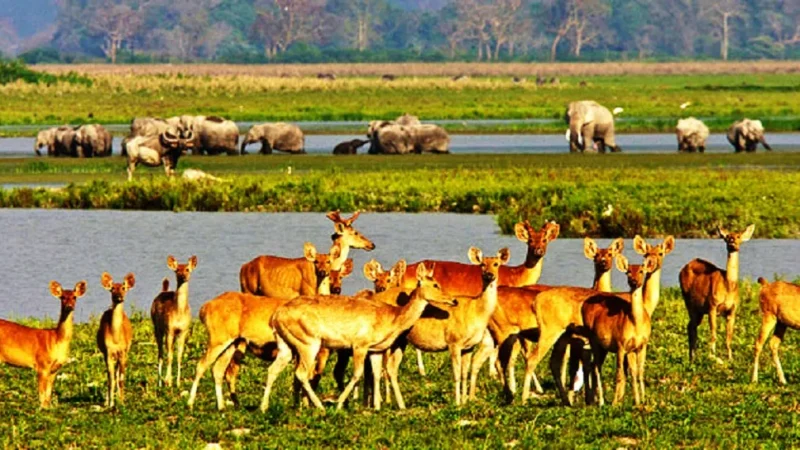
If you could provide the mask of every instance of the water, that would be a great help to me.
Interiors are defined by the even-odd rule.
[[[568,146],[563,134],[535,135],[517,134],[513,135],[451,135],[451,153],[480,153],[493,154],[526,153],[540,154],[549,153],[568,153]],[[636,153],[676,153],[677,146],[674,134],[626,134],[617,136],[617,142],[625,152]],[[337,143],[354,139],[366,139],[365,135],[306,135],[306,152],[311,153],[330,154]],[[35,138],[0,138],[0,156],[34,156],[33,147]],[[768,134],[767,140],[775,151],[800,150],[800,133]],[[714,134],[709,137],[706,152],[733,152],[732,148],[723,134]],[[114,138],[113,148],[114,154],[119,154],[121,137]],[[260,144],[248,145],[248,152],[255,153],[260,149]],[[366,153],[368,145],[360,148],[360,153]]]
[[[161,289],[161,280],[168,276],[174,289],[174,275],[166,266],[167,255],[172,254],[184,263],[192,255],[197,255],[199,262],[190,282],[190,303],[195,316],[204,302],[225,291],[237,291],[239,267],[261,253],[300,258],[304,241],[310,241],[323,251],[329,249],[332,223],[321,213],[187,213],[120,211],[30,210],[0,210],[0,227],[3,231],[3,256],[0,260],[0,318],[58,317],[60,303],[48,293],[49,280],[56,280],[70,290],[78,280],[88,280],[87,295],[78,301],[76,316],[81,321],[101,314],[110,304],[110,294],[99,285],[101,272],[109,271],[117,282],[129,271],[136,275],[136,285],[127,296],[128,308],[149,311],[152,300]],[[361,274],[364,263],[374,257],[387,268],[402,256],[411,262],[426,258],[467,261],[467,249],[474,244],[490,255],[505,245],[511,249],[511,264],[520,264],[524,258],[524,245],[514,237],[501,235],[493,217],[480,215],[436,214],[365,214],[356,221],[356,227],[377,244],[374,252],[351,251],[355,264],[354,273],[344,281],[344,294],[351,294],[371,285]],[[797,272],[800,240],[756,240],[743,244],[741,252],[741,276],[753,278],[778,274],[793,278]],[[589,286],[593,276],[592,264],[583,255],[581,239],[558,239],[549,246],[541,283]],[[662,280],[664,286],[676,286],[679,268],[695,257],[702,256],[718,264],[725,264],[726,253],[721,239],[707,240],[678,240],[675,251],[666,258]],[[624,275],[615,271],[613,281],[616,289],[627,290]],[[627,238],[625,253],[632,261],[640,261]],[[605,248],[611,241],[602,239],[597,242]]]

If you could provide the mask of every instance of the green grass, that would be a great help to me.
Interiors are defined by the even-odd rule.
[[[134,182],[125,182],[124,164],[120,158],[86,160],[0,159],[0,183],[70,183],[64,188],[20,188],[0,190],[0,207],[193,211],[328,211],[333,209],[374,211],[483,213],[496,215],[502,232],[510,233],[517,220],[528,219],[535,223],[556,219],[565,237],[673,234],[682,237],[705,237],[721,223],[732,227],[755,223],[757,237],[783,238],[800,236],[800,208],[795,200],[800,196],[800,153],[761,153],[749,155],[722,154],[706,155],[466,155],[390,157],[363,156],[349,157],[304,156],[190,157],[181,160],[179,168],[196,167],[228,180],[223,183],[200,183],[166,179],[160,169],[139,169]]]
[[[707,321],[700,328],[700,356],[694,366],[688,364],[685,330],[686,312],[677,289],[665,289],[655,316],[646,367],[647,401],[643,408],[633,408],[630,385],[623,406],[564,408],[557,402],[546,366],[538,369],[547,394],[526,404],[503,405],[500,384],[481,373],[478,400],[461,408],[452,405],[450,360],[446,354],[427,355],[428,379],[417,375],[411,351],[402,366],[400,382],[409,410],[401,412],[391,405],[376,413],[356,403],[341,413],[329,408],[326,414],[293,406],[288,368],[279,379],[267,414],[257,412],[266,376],[266,364],[253,358],[246,359],[239,385],[242,407],[216,412],[211,374],[207,374],[199,388],[198,401],[192,412],[185,406],[188,383],[177,389],[157,388],[156,353],[151,323],[139,313],[134,318],[135,333],[127,381],[128,403],[114,411],[100,409],[105,393],[105,369],[94,339],[98,323],[96,318],[77,327],[70,355],[76,359],[62,368],[55,386],[56,404],[51,410],[38,411],[33,371],[0,366],[0,401],[4,407],[0,424],[0,447],[52,447],[200,448],[209,443],[220,443],[224,447],[325,447],[504,448],[619,448],[623,447],[692,448],[785,448],[800,445],[800,432],[796,425],[797,403],[795,394],[800,368],[797,334],[790,331],[782,348],[783,363],[790,385],[779,388],[767,349],[763,355],[760,384],[749,384],[753,344],[760,325],[756,285],[745,281],[741,289],[742,299],[733,346],[734,361],[719,365],[706,358],[708,341]],[[201,324],[195,324],[183,370],[192,379],[195,365],[205,350],[205,330]],[[605,369],[606,398],[612,396],[614,355],[609,356]],[[331,362],[319,391],[324,395],[332,395]],[[724,348],[724,329],[720,325],[718,348]],[[238,438],[233,430],[249,431]],[[521,376],[521,361],[516,374]]]
[[[93,77],[93,86],[57,84],[53,85],[9,85],[0,89],[4,101],[0,105],[0,125],[54,124],[96,121],[103,123],[128,123],[134,116],[167,116],[179,114],[216,114],[240,121],[284,120],[295,121],[366,120],[395,117],[405,112],[416,114],[425,120],[448,119],[514,119],[531,118],[554,119],[555,123],[479,126],[450,125],[449,129],[454,132],[563,132],[563,114],[567,102],[591,98],[611,108],[618,106],[625,108],[617,127],[622,132],[673,131],[677,118],[690,115],[709,118],[708,123],[713,132],[725,130],[731,122],[745,116],[762,119],[769,131],[800,130],[800,84],[793,74],[752,74],[748,75],[651,75],[564,77],[560,86],[537,87],[534,83],[514,84],[507,78],[472,78],[456,84],[445,78],[409,78],[388,84],[376,78],[346,78],[333,83],[307,78],[264,78],[244,76],[195,77],[191,76],[140,76],[100,75]],[[693,104],[683,112],[677,106],[689,100]],[[33,134],[13,129],[6,133]],[[585,79],[587,86],[578,85]]]

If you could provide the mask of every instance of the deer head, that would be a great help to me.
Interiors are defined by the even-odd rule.
[[[346,219],[342,218],[339,211],[332,211],[325,216],[333,221],[335,233],[332,237],[333,240],[340,243],[340,245],[357,249],[363,249],[370,251],[375,248],[375,244],[352,227],[353,223],[361,213],[357,210],[350,218]]]
[[[330,290],[331,294],[336,295],[340,295],[342,289],[343,279],[350,275],[353,270],[353,259],[347,259],[344,264],[340,270],[331,270],[330,275]]]
[[[457,300],[445,294],[440,285],[434,278],[435,264],[431,264],[430,268],[427,268],[424,263],[419,263],[416,272],[418,294],[425,300],[430,303],[436,304],[437,303],[449,306],[455,306],[458,304]]]
[[[587,236],[584,240],[584,253],[586,257],[594,262],[595,270],[602,273],[609,271],[612,267],[616,256],[622,253],[624,246],[624,241],[622,238],[618,238],[613,241],[607,249],[599,249],[597,243],[592,239]]]
[[[722,227],[718,227],[718,235],[725,241],[728,253],[738,252],[741,244],[742,243],[750,240],[754,232],[754,224],[750,224],[742,233],[729,232]]]
[[[546,222],[542,229],[538,231],[532,227],[528,221],[515,224],[515,235],[521,241],[527,243],[528,247],[528,253],[540,258],[544,256],[546,252],[548,244],[557,238],[561,227],[556,222]]]
[[[304,255],[306,259],[314,264],[314,268],[317,279],[318,288],[324,279],[331,277],[332,271],[332,262],[339,257],[341,253],[341,248],[338,243],[334,243],[330,250],[329,254],[318,254],[313,244],[307,242],[304,245]]]
[[[472,263],[481,267],[482,279],[485,287],[498,279],[499,268],[510,260],[510,252],[508,248],[503,248],[499,250],[496,257],[484,257],[481,250],[476,247],[470,247],[468,254],[469,259]]]
[[[376,293],[384,292],[391,287],[396,287],[402,279],[406,271],[406,260],[400,259],[390,271],[384,271],[380,263],[374,259],[365,264],[363,271],[365,278],[374,283],[374,289]]]
[[[653,258],[645,258],[644,263],[640,265],[629,265],[627,258],[623,255],[619,254],[616,258],[616,266],[619,271],[626,274],[629,286],[632,291],[643,287],[648,275],[656,270],[656,260]]]
[[[115,304],[123,303],[128,290],[134,287],[135,283],[135,278],[133,273],[128,273],[124,278],[122,283],[114,283],[112,277],[108,272],[104,272],[101,276],[101,284],[103,288],[111,292],[112,304],[117,305]]]
[[[74,290],[63,290],[61,285],[56,281],[51,281],[49,287],[51,295],[61,300],[61,307],[63,311],[68,313],[74,311],[76,300],[86,294],[87,286],[86,280],[76,283]]]
[[[639,254],[645,256],[645,259],[653,259],[655,263],[655,268],[653,271],[659,270],[662,266],[663,258],[673,250],[675,246],[675,240],[673,236],[667,236],[662,243],[655,246],[646,243],[644,239],[638,235],[636,235],[633,242],[635,251]]]
[[[167,259],[167,265],[169,269],[175,272],[178,285],[182,284],[189,281],[191,273],[196,267],[198,261],[196,256],[191,256],[186,264],[179,264],[175,257],[170,254]]]

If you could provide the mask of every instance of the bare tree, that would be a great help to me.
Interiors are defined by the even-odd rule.
[[[572,9],[574,28],[575,32],[573,42],[573,49],[575,57],[580,57],[582,48],[596,39],[600,34],[602,27],[602,21],[609,12],[609,6],[601,0],[572,0],[573,5]]]
[[[324,6],[324,0],[271,0],[259,9],[256,20],[253,25],[253,35],[264,44],[267,56],[271,57],[280,52],[284,51],[295,42],[302,41],[310,41],[318,37],[321,27],[321,19]]]
[[[103,40],[102,50],[112,63],[116,62],[118,50],[122,47],[123,42],[133,37],[142,22],[140,14],[125,3],[116,3],[110,0],[97,0],[89,4],[90,11],[93,13],[91,18],[87,23],[90,30],[97,35],[102,36]]]
[[[728,55],[729,43],[731,28],[730,22],[731,18],[744,17],[744,7],[739,0],[703,0],[701,12],[714,26],[718,27],[717,35],[720,40],[720,55],[723,60],[728,60]]]

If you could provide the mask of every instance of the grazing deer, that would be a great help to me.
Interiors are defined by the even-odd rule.
[[[55,281],[51,281],[49,287],[51,294],[60,300],[61,304],[60,318],[57,327],[53,329],[37,329],[0,319],[0,362],[16,367],[31,368],[35,370],[37,374],[39,403],[41,408],[48,408],[51,403],[53,387],[57,371],[66,363],[73,334],[73,316],[76,300],[86,293],[87,285],[85,281],[81,281],[76,284],[74,290],[63,290],[60,284]]]
[[[462,392],[465,402],[468,397],[467,385],[469,381],[472,357],[471,350],[485,341],[488,323],[497,306],[498,290],[498,273],[503,264],[507,263],[510,257],[510,251],[506,248],[501,249],[495,257],[484,257],[479,249],[471,247],[468,254],[470,261],[481,269],[481,277],[484,287],[480,295],[476,297],[466,296],[456,296],[458,306],[448,307],[423,317],[417,321],[406,336],[395,344],[387,368],[393,386],[397,385],[397,377],[403,350],[408,343],[425,352],[449,351],[453,368],[455,400],[456,405],[462,404]],[[484,356],[478,355],[476,360]],[[482,348],[481,352],[487,351]]]
[[[131,323],[124,311],[124,302],[126,294],[135,284],[135,277],[131,272],[126,275],[122,283],[114,283],[112,277],[108,272],[104,272],[101,277],[101,285],[111,293],[112,306],[102,314],[97,335],[97,345],[104,357],[108,373],[108,392],[105,406],[114,407],[115,390],[121,404],[124,400],[124,379],[128,356],[132,341],[132,328]]]
[[[167,387],[172,385],[172,373],[173,347],[177,353],[177,370],[176,385],[180,385],[181,366],[185,342],[189,335],[191,323],[191,313],[189,303],[188,283],[191,275],[197,265],[197,256],[191,256],[186,264],[181,264],[170,254],[167,259],[167,265],[169,269],[175,272],[177,285],[175,291],[169,291],[169,281],[165,277],[162,287],[162,292],[155,297],[151,307],[151,316],[158,348],[158,372],[159,386],[163,380]],[[165,345],[167,353],[167,362],[166,375],[162,379],[162,369]]]
[[[364,298],[333,298],[321,296],[314,298],[298,298],[278,308],[271,319],[271,325],[278,335],[278,357],[268,371],[268,378],[261,410],[267,410],[270,391],[276,377],[290,361],[293,354],[297,355],[295,375],[314,405],[322,410],[323,405],[312,389],[310,379],[313,374],[316,356],[322,346],[332,349],[352,349],[354,365],[354,375],[337,400],[337,408],[341,408],[363,373],[365,359],[369,353],[373,367],[381,367],[382,353],[389,349],[401,334],[413,326],[430,303],[450,308],[458,303],[452,297],[445,294],[433,277],[433,268],[427,269],[423,263],[417,267],[418,286],[412,291],[410,301],[401,307],[378,303]],[[374,391],[379,393],[379,385]],[[381,406],[376,401],[376,409]],[[400,398],[398,404],[403,405]]]
[[[771,332],[774,333],[769,344],[780,384],[785,385],[787,384],[779,357],[779,349],[787,328],[800,329],[800,286],[792,283],[777,281],[770,283],[761,276],[758,280],[761,286],[759,297],[760,308],[762,313],[762,323],[759,335],[755,343],[755,352],[752,379],[753,384],[758,381],[759,359],[763,346]]]
[[[240,286],[243,293],[272,297],[290,299],[299,296],[314,296],[317,291],[317,283],[308,253],[304,249],[304,258],[284,258],[266,255],[258,257],[242,265],[240,272]],[[339,255],[333,262],[333,270],[340,270],[347,260],[350,248],[363,249],[371,252],[376,246],[367,238],[354,229],[352,225],[360,213],[356,212],[348,219],[343,219],[338,211],[328,213],[327,217],[334,222],[333,245],[339,246]]]
[[[697,346],[697,329],[705,315],[708,314],[711,333],[710,344],[710,356],[718,362],[723,362],[716,354],[717,316],[726,317],[726,343],[728,359],[732,360],[731,342],[733,338],[735,319],[739,304],[738,276],[739,272],[739,250],[741,243],[748,241],[753,235],[755,225],[751,224],[741,233],[731,233],[718,226],[719,236],[725,241],[728,253],[727,266],[725,270],[719,268],[712,263],[702,259],[694,259],[681,269],[679,279],[681,290],[689,317],[687,327],[690,361],[694,362],[694,357]]]
[[[582,303],[598,293],[595,289],[572,287],[556,287],[540,293],[534,305],[534,312],[539,324],[539,339],[527,357],[522,396],[523,402],[527,401],[530,396],[530,384],[538,364],[564,332],[571,328],[583,326],[583,318],[581,313]],[[634,239],[634,251],[648,258],[655,260],[655,269],[650,275],[644,294],[644,306],[651,317],[659,301],[660,275],[661,264],[664,257],[674,249],[675,241],[673,236],[667,236],[661,244],[654,246],[647,244],[638,234]],[[616,295],[627,299],[630,293]]]
[[[248,348],[260,358],[270,362],[274,360],[276,351],[275,336],[269,322],[276,308],[290,299],[259,296],[244,293],[226,292],[207,302],[200,308],[200,319],[207,329],[208,343],[206,352],[197,365],[195,379],[191,389],[188,404],[191,408],[194,404],[199,383],[204,374],[212,364],[218,410],[224,409],[222,386],[223,377],[227,380],[233,402],[237,405],[236,382],[241,359]],[[339,246],[334,244],[329,254],[318,254],[312,244],[305,244],[314,258],[314,269],[316,273],[318,295],[329,295],[331,287],[332,261],[339,256]],[[352,268],[352,261],[348,264]]]
[[[617,269],[626,274],[631,291],[629,300],[611,293],[599,293],[590,297],[582,303],[581,311],[583,322],[580,332],[589,338],[593,355],[592,366],[592,375],[593,387],[597,390],[600,406],[604,404],[603,390],[601,378],[602,366],[608,352],[617,352],[617,368],[615,394],[612,404],[617,405],[623,400],[625,389],[625,360],[627,359],[632,378],[635,405],[640,405],[644,394],[640,391],[643,384],[645,348],[649,340],[651,329],[650,315],[646,311],[642,292],[647,276],[655,270],[656,264],[654,259],[646,258],[643,265],[629,265],[627,259],[622,255],[617,255],[616,260]]]

